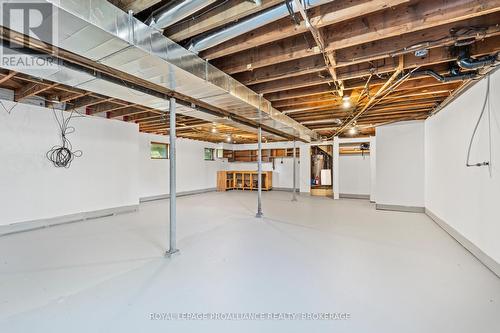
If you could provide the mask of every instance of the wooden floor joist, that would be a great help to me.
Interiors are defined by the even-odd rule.
[[[431,76],[408,75],[409,71],[420,70],[431,71],[443,77],[477,72],[458,67],[458,56],[467,57],[472,62],[482,57],[498,55],[500,48],[500,0],[343,0],[327,1],[322,5],[307,9],[308,1],[289,0],[297,12],[273,21],[240,31],[238,35],[200,52],[199,56],[233,77],[268,100],[275,109],[325,137],[336,135],[346,135],[346,130],[355,125],[360,135],[373,135],[374,126],[404,120],[424,119],[474,81],[442,82]],[[97,94],[62,85],[55,85],[30,76],[6,70],[0,70],[0,87],[14,90],[17,101],[36,95],[48,103],[66,103],[66,110],[84,108],[89,115],[99,115],[135,123],[145,132],[167,134],[169,124],[163,111],[148,108],[111,98],[104,92]],[[226,28],[263,13],[274,6],[283,6],[283,0],[248,1],[244,0],[223,0],[214,3],[163,30],[164,35],[186,47],[192,42],[215,33],[223,35]],[[257,136],[242,129],[218,124],[214,134],[213,124],[205,120],[180,115],[177,119],[180,136],[201,140],[220,142],[230,135],[242,142],[253,142]],[[136,17],[143,20],[167,2],[157,0],[110,0],[123,10],[139,13]],[[103,65],[63,52],[61,58],[123,80],[123,73],[109,73]],[[188,103],[200,102],[199,106],[204,107],[222,116],[228,116],[231,111],[210,107],[209,103],[169,91]],[[153,89],[153,83],[128,78],[131,83]]]

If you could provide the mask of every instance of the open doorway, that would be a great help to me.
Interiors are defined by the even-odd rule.
[[[311,175],[310,179],[311,183],[311,195],[318,196],[332,196],[333,194],[332,172],[333,162],[333,145],[313,145],[311,148]]]
[[[356,142],[340,143],[339,148],[339,163],[338,167],[339,181],[339,197],[342,198],[365,199],[369,199],[371,190],[371,177],[370,144],[369,139],[365,142]]]

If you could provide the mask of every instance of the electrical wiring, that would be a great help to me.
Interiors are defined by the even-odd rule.
[[[70,112],[69,116],[65,117],[64,114],[65,111],[61,110],[60,120],[55,109],[52,107],[52,111],[59,128],[61,137],[61,145],[57,145],[52,147],[46,154],[47,159],[56,167],[61,168],[59,167],[69,168],[74,159],[82,156],[84,151],[78,150],[73,150],[72,142],[68,139],[68,135],[74,133],[76,129],[72,126],[68,126],[71,120],[76,117],[83,117],[85,116],[78,113],[73,110]]]
[[[293,0],[285,0],[285,4],[289,13],[293,23],[298,26],[299,24],[300,26],[300,21],[294,11],[292,3]]]
[[[469,45],[473,43],[478,39],[481,39],[485,35],[487,28],[485,27],[469,26],[451,32],[450,35],[442,37],[437,39],[429,40],[408,46],[401,49],[393,53],[392,56],[398,55],[402,52],[411,52],[411,51],[429,47],[435,44],[448,39],[457,39],[454,46]],[[464,41],[457,40],[461,37],[470,35],[472,39]]]
[[[487,85],[485,97],[479,117],[474,127],[474,129],[470,139],[467,154],[466,167],[474,167],[489,166],[491,162],[491,125],[490,90],[490,74],[487,77]],[[488,109],[488,121],[489,143],[489,161],[485,161],[476,163],[470,163],[470,156],[473,142],[475,137],[480,123],[486,111]]]

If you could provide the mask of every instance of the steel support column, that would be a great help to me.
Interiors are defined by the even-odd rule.
[[[169,100],[170,122],[169,140],[169,144],[170,180],[170,209],[169,220],[170,224],[169,229],[169,249],[165,255],[169,257],[179,251],[176,246],[176,99],[172,97]]]
[[[293,144],[293,180],[292,201],[297,201],[296,194],[296,142],[294,139]]]
[[[258,157],[257,155],[258,161],[258,203],[256,217],[260,219],[263,215],[262,210],[262,130],[260,126],[258,128]]]

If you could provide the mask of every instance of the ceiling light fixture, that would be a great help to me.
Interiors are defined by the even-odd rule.
[[[350,135],[354,135],[358,133],[356,132],[358,132],[356,127],[354,126],[349,129],[349,133]]]

